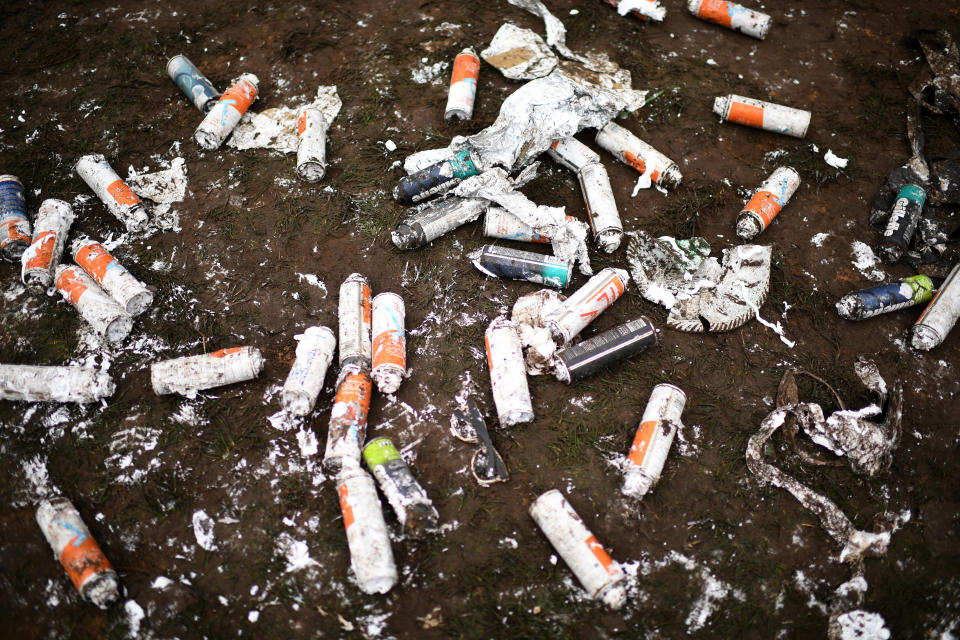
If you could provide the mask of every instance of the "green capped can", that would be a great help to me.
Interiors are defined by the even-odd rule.
[[[900,188],[878,250],[878,254],[882,262],[889,264],[899,261],[910,245],[918,224],[926,198],[926,193],[922,187],[914,184],[906,184]]]
[[[416,479],[392,442],[389,438],[381,437],[371,441],[363,448],[363,458],[404,529],[410,533],[417,534],[436,529],[439,521],[439,515],[426,492]]]
[[[842,297],[836,304],[839,316],[848,320],[861,320],[927,302],[933,297],[935,287],[931,279],[924,275],[915,275],[896,281],[852,292]]]

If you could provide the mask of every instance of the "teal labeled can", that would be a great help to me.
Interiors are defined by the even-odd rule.
[[[437,529],[439,521],[439,515],[428,495],[416,479],[390,439],[383,437],[370,441],[363,449],[363,459],[375,478],[381,490],[396,514],[404,530],[416,535]]]
[[[394,189],[393,194],[394,198],[402,204],[413,204],[421,202],[450,190],[466,178],[481,173],[468,150],[463,150],[444,161],[434,164],[408,176],[402,178]]]
[[[526,281],[559,288],[566,288],[570,281],[573,266],[572,262],[552,256],[491,245],[486,245],[470,256],[475,267],[486,275]]]
[[[878,250],[878,254],[882,262],[889,264],[898,262],[909,247],[917,227],[926,198],[926,193],[919,185],[907,184],[900,188]]]
[[[839,316],[848,320],[861,320],[928,302],[933,296],[935,287],[931,279],[924,275],[916,275],[892,282],[852,292],[842,297],[836,304]]]

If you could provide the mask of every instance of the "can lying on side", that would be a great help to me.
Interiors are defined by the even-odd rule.
[[[339,289],[338,312],[339,352],[339,361],[340,366],[356,362],[362,363],[368,370],[371,366],[372,354],[371,329],[372,321],[371,290],[368,279],[360,273],[353,273],[346,278]]]
[[[686,394],[677,387],[667,384],[661,384],[654,387],[643,414],[626,462],[623,492],[632,497],[641,498],[652,489],[659,479],[676,432],[681,423],[680,419],[686,400]]]
[[[505,239],[522,242],[528,242],[542,244],[547,244],[551,243],[551,238],[538,233],[531,227],[514,215],[500,207],[492,206],[485,213],[483,227],[483,232],[485,237]],[[567,222],[575,220],[574,216],[564,216]]]
[[[182,91],[201,112],[205,113],[209,112],[219,99],[220,95],[213,85],[187,57],[181,54],[171,57],[166,66],[167,73]]]
[[[56,199],[47,199],[41,204],[34,225],[34,238],[21,257],[21,278],[24,284],[33,289],[44,290],[52,285],[56,269],[60,262],[69,229],[75,218],[73,210],[69,203]]]
[[[846,320],[862,320],[901,309],[928,302],[934,295],[934,282],[923,274],[904,278],[900,280],[871,287],[846,294],[836,304],[838,315]]]
[[[100,370],[77,366],[47,366],[0,364],[0,399],[17,401],[38,402],[48,401],[61,402],[91,403],[112,395],[115,391],[115,385],[108,374]]]
[[[921,350],[931,350],[942,343],[960,318],[960,263],[956,263],[936,294],[927,306],[912,328],[911,344],[914,349]]]
[[[761,40],[765,39],[772,23],[772,18],[767,14],[747,8],[735,2],[728,0],[688,0],[688,9],[690,13],[699,18],[731,29]]]
[[[632,132],[612,121],[599,130],[595,139],[598,145],[613,155],[622,163],[633,168],[641,174],[649,174],[651,181],[662,187],[674,188],[678,186],[682,178],[678,165],[666,156],[647,143],[639,139]]]
[[[209,111],[199,125],[194,134],[195,139],[202,148],[208,150],[218,149],[232,132],[252,103],[257,98],[259,81],[256,75],[244,73],[222,94],[217,102]]]
[[[81,317],[110,342],[117,342],[122,340],[130,333],[134,319],[86,273],[77,265],[60,265],[55,272],[55,286],[64,298],[80,313]]]
[[[742,240],[751,240],[764,231],[788,202],[797,189],[800,183],[799,174],[791,167],[778,167],[761,185],[738,215],[736,225],[736,233]]]
[[[311,412],[323,387],[325,377],[334,355],[336,340],[332,330],[324,326],[310,326],[303,333],[294,337],[298,340],[295,361],[285,381],[281,394],[281,403],[283,408],[292,415],[305,416]]]
[[[624,292],[629,279],[628,273],[623,269],[609,267],[600,271],[544,319],[545,324],[550,330],[554,338],[558,343],[566,345],[603,311],[615,302]]]
[[[391,240],[397,248],[406,250],[420,247],[476,219],[488,209],[490,203],[482,199],[462,198],[452,196],[427,203],[403,220],[391,234]]]
[[[773,103],[731,94],[715,98],[713,112],[718,115],[724,120],[751,127],[799,138],[805,137],[811,120],[811,112]]]
[[[323,462],[324,468],[331,473],[338,473],[347,461],[360,462],[365,438],[372,391],[372,382],[369,369],[364,363],[354,362],[341,367],[334,403],[331,412]]]
[[[416,479],[390,439],[381,437],[371,441],[363,448],[363,458],[395,513],[402,527],[407,531],[416,535],[436,529],[439,521],[438,512],[424,489]]]
[[[258,347],[245,346],[222,349],[211,353],[177,358],[158,362],[151,364],[151,381],[154,392],[158,395],[174,394],[191,396],[200,391],[253,379],[259,375],[263,368],[264,359]]]
[[[573,267],[572,262],[549,255],[545,255],[493,245],[484,245],[481,249],[470,254],[470,259],[478,270],[489,276],[521,280],[564,289],[569,283]]]
[[[110,213],[122,223],[128,231],[139,231],[144,229],[149,221],[147,211],[141,200],[113,169],[102,154],[96,153],[82,156],[77,162],[74,169],[106,206]]]
[[[480,169],[468,150],[464,150],[443,161],[436,163],[408,176],[402,177],[393,191],[394,198],[402,204],[413,204],[424,201],[451,189],[468,177],[479,174]]]
[[[561,350],[556,354],[554,368],[556,378],[562,382],[569,383],[583,378],[607,368],[658,343],[658,338],[655,328],[646,317],[641,317]]]
[[[136,316],[147,310],[153,302],[154,294],[147,286],[136,278],[125,268],[99,243],[89,238],[78,238],[72,243],[71,251],[74,261],[98,284],[131,315]]]
[[[351,460],[344,464],[336,479],[338,495],[349,548],[352,568],[361,591],[370,594],[387,592],[398,582],[398,575],[382,510],[373,479],[359,466],[359,462]]]

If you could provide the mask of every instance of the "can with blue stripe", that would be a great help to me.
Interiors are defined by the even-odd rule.
[[[924,275],[916,275],[893,282],[883,284],[849,293],[842,297],[836,304],[839,316],[848,320],[861,320],[927,302],[933,297],[934,285],[930,278]]]
[[[31,226],[27,215],[24,190],[21,180],[11,174],[0,175],[0,257],[10,262],[19,262],[22,255],[31,242]]]
[[[646,317],[642,316],[562,350],[557,353],[555,365],[555,375],[558,380],[568,383],[584,378],[645,350],[657,344],[658,340],[656,329]]]
[[[221,95],[212,84],[189,59],[182,55],[176,55],[169,60],[166,67],[169,76],[198,109],[205,113],[209,112],[219,99]]]
[[[480,171],[468,150],[463,150],[448,159],[425,168],[418,172],[402,178],[394,189],[393,195],[396,200],[403,204],[411,204],[420,202],[450,190],[465,178],[479,174]]]
[[[926,194],[923,188],[914,184],[906,184],[900,188],[878,250],[878,254],[882,262],[889,264],[895,263],[900,260],[910,245],[919,221],[926,198]]]
[[[523,280],[543,285],[564,288],[569,284],[573,266],[572,262],[548,255],[491,245],[486,245],[470,256],[474,266],[486,275],[518,280]]]

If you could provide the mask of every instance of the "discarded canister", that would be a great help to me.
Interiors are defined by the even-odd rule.
[[[148,214],[141,200],[113,169],[101,153],[82,156],[75,165],[74,170],[87,184],[115,217],[124,224],[128,231],[142,230],[148,224]]]
[[[677,164],[645,142],[636,137],[633,133],[621,126],[611,121],[599,130],[596,136],[596,143],[623,163],[633,168],[642,174],[648,174],[653,182],[663,187],[678,187],[682,177]]]
[[[46,289],[52,285],[56,268],[60,262],[68,231],[75,218],[73,210],[69,203],[56,199],[46,199],[40,206],[34,224],[34,236],[30,245],[21,256],[21,276],[23,283],[32,288]]]
[[[55,286],[61,294],[99,334],[103,335],[109,342],[116,342],[124,339],[132,330],[133,318],[118,303],[77,265],[59,265],[55,273]]]
[[[601,162],[600,156],[586,145],[572,136],[561,140],[554,141],[552,145],[547,151],[548,155],[560,164],[574,172],[578,172],[584,167],[590,164],[596,164]]]
[[[535,232],[530,226],[511,213],[500,207],[493,206],[488,209],[484,218],[483,232],[486,237],[497,238],[525,242],[547,244],[551,242],[550,238]],[[566,216],[565,221],[572,221],[576,219],[572,216]]]
[[[393,556],[388,532],[374,481],[356,462],[345,463],[337,478],[337,490],[351,558],[351,565],[361,591],[369,594],[387,592],[398,582],[398,574]]]
[[[209,112],[219,99],[220,95],[212,84],[189,59],[182,55],[177,55],[169,59],[166,68],[169,76],[198,109],[205,113]]]
[[[653,389],[627,457],[623,493],[640,499],[652,489],[659,479],[672,443],[679,425],[681,416],[686,400],[686,394],[678,387],[667,384],[659,384]]]
[[[923,350],[930,350],[943,342],[960,317],[960,262],[953,268],[936,294],[913,326],[911,343],[914,349]]]
[[[469,256],[476,268],[488,276],[522,280],[544,285],[565,288],[569,283],[573,267],[573,263],[553,256],[491,245],[486,245]]]
[[[927,302],[933,297],[934,284],[926,275],[916,275],[894,282],[878,285],[846,294],[835,304],[840,317],[849,320],[861,320]]]
[[[322,179],[325,174],[327,164],[326,159],[326,145],[327,133],[330,124],[321,109],[311,105],[306,105],[300,109],[297,124],[298,138],[296,171],[301,178],[313,182]]]
[[[479,174],[480,170],[468,150],[462,150],[452,157],[425,168],[420,171],[400,179],[398,184],[393,191],[394,198],[400,203],[407,204],[420,202],[451,189],[467,177]]]
[[[74,506],[67,498],[61,496],[40,502],[37,510],[36,519],[45,537],[73,583],[82,596],[100,608],[105,609],[120,598],[120,586],[117,574],[93,537]]]
[[[194,136],[200,146],[208,150],[214,150],[220,147],[239,122],[243,115],[258,95],[258,77],[252,74],[244,73],[222,94],[217,102],[208,112],[196,130]]]
[[[480,63],[480,59],[472,48],[467,47],[455,59],[444,117],[447,121],[455,117],[461,120],[471,120],[474,106]]]
[[[617,300],[623,293],[629,280],[628,272],[623,269],[608,267],[595,274],[591,279],[545,318],[545,323],[556,340],[562,344],[567,344],[587,326],[593,319]]]
[[[591,599],[599,599],[612,609],[619,609],[626,602],[625,575],[619,564],[612,559],[560,491],[553,489],[542,494],[530,505],[529,512],[548,540],[581,583]]]
[[[72,244],[72,254],[75,262],[81,267],[131,315],[136,316],[147,310],[152,303],[154,296],[152,291],[129,272],[99,243],[89,238],[78,238]]]
[[[176,394],[190,397],[199,391],[253,379],[259,375],[263,368],[264,359],[258,347],[246,346],[222,349],[212,353],[182,357],[158,362],[151,364],[151,381],[154,392],[158,395]]]
[[[726,0],[688,0],[688,9],[690,13],[699,18],[762,40],[766,37],[772,23],[771,16],[745,7],[737,3]]]
[[[534,416],[531,398],[527,382],[526,369],[521,343],[516,324],[502,316],[492,320],[485,333],[485,347],[491,379],[491,389],[501,425],[508,426],[533,420]]]
[[[400,224],[391,234],[391,239],[394,245],[401,249],[409,249],[418,248],[467,223],[476,220],[490,206],[487,201],[475,198],[461,198],[452,196],[424,204]]]
[[[556,355],[555,366],[555,375],[558,380],[568,383],[584,378],[645,350],[658,343],[658,336],[652,323],[645,317],[641,317],[559,351]]]
[[[339,366],[354,362],[362,362],[368,369],[371,365],[372,354],[371,335],[372,312],[371,307],[371,290],[368,280],[361,273],[354,273],[347,277],[340,287],[338,309],[339,335]]]
[[[338,473],[346,459],[359,463],[363,444],[365,439],[372,389],[372,382],[369,370],[365,364],[355,362],[342,366],[340,374],[336,394],[330,417],[323,464],[328,471]]]
[[[601,250],[610,254],[619,248],[623,233],[623,227],[618,211],[609,177],[605,168],[601,163],[592,163],[585,166],[578,172],[577,177],[580,184],[595,242]]]
[[[906,184],[900,188],[885,229],[878,250],[878,254],[882,262],[890,264],[895,263],[900,260],[905,252],[909,247],[918,224],[926,198],[926,193],[922,187],[914,184]]]
[[[20,180],[12,174],[0,175],[0,257],[10,262],[14,262],[20,259],[25,249],[31,244],[31,229],[29,219],[27,215],[23,186]]]
[[[0,399],[17,401],[38,402],[62,402],[91,403],[112,395],[115,390],[115,385],[108,374],[100,370],[77,366],[44,366],[0,364]]]
[[[287,377],[281,392],[281,403],[283,408],[292,415],[306,416],[313,410],[318,396],[322,389],[328,368],[332,361],[336,345],[336,338],[332,330],[324,326],[310,326],[302,334],[295,336],[297,343],[295,360]]]
[[[738,215],[736,226],[736,233],[742,240],[751,240],[765,230],[780,211],[788,202],[798,187],[800,182],[799,174],[791,167],[778,167],[761,185],[744,208]]]
[[[662,22],[666,16],[666,9],[658,2],[654,0],[602,0],[606,3],[616,8],[619,15],[624,16],[628,13],[644,21],[649,20],[656,22]]]
[[[374,297],[372,301],[372,333],[373,337],[372,356],[372,377],[379,391],[386,394],[396,392],[406,374],[405,306],[401,297],[395,293],[385,292]]]
[[[414,476],[390,439],[381,437],[373,440],[363,448],[363,458],[404,529],[416,534],[438,528],[439,514],[426,492]]]
[[[808,129],[811,117],[811,112],[764,101],[731,94],[715,98],[713,112],[726,121],[800,138],[804,137]]]

